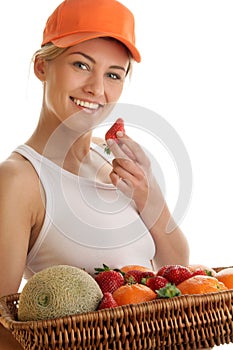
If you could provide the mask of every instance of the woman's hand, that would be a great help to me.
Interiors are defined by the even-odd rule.
[[[117,132],[118,143],[113,140],[108,140],[108,145],[115,157],[112,163],[113,168],[110,177],[113,184],[127,196],[133,199],[139,212],[148,228],[153,225],[160,215],[164,205],[164,200],[162,194],[151,169],[151,162],[141,146],[129,137],[121,132]]]

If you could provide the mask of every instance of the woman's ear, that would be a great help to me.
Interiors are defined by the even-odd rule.
[[[36,56],[34,62],[34,72],[36,76],[40,81],[44,82],[45,81],[46,73],[45,75],[46,69],[46,61],[43,59]]]

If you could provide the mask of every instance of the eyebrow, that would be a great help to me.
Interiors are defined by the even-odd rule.
[[[68,55],[72,55],[77,54],[81,55],[92,62],[94,64],[97,62],[90,56],[82,52],[72,52]],[[124,67],[116,65],[111,65],[113,66],[108,67],[114,69],[119,69],[125,72],[126,72],[126,69]]]

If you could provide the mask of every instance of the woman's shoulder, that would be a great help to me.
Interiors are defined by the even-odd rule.
[[[24,174],[30,170],[29,161],[19,154],[14,152],[12,152],[10,156],[5,160],[0,163],[0,174],[3,175],[16,175],[14,174],[20,175],[22,171],[23,173]]]
[[[9,158],[4,161],[0,164],[0,199],[1,197],[0,209],[3,214],[5,219],[9,218],[7,213],[17,213],[17,215],[21,217],[21,223],[24,222],[27,224],[29,219],[34,224],[37,218],[43,217],[44,209],[43,202],[44,198],[41,195],[41,187],[36,173],[30,163],[30,162],[18,154],[12,153]]]
[[[13,187],[22,186],[36,180],[36,177],[35,172],[32,167],[29,161],[19,154],[13,152],[8,158],[0,163],[0,183],[1,187],[5,186],[10,184]]]

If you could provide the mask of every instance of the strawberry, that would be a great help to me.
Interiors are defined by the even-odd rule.
[[[154,291],[159,290],[161,288],[165,287],[168,282],[168,280],[162,276],[153,276],[155,277],[150,277],[145,280],[144,284],[150,288]]]
[[[113,308],[118,306],[117,302],[116,302],[111,293],[107,292],[103,294],[103,297],[98,307],[98,311],[99,310],[107,308]]]
[[[156,290],[156,291],[158,298],[169,298],[181,295],[181,293],[179,289],[177,288],[175,284],[167,283],[165,287],[161,288],[158,290]]]
[[[142,280],[146,280],[147,278],[152,277],[156,275],[156,273],[152,271],[144,271],[134,270],[130,270],[124,274],[124,277],[125,283],[142,283]]]
[[[115,142],[119,143],[119,140],[117,138],[116,133],[119,131],[125,132],[124,125],[124,120],[122,118],[118,118],[116,121],[106,133],[105,136],[105,140],[111,139],[115,140]],[[108,154],[112,153],[111,152],[108,146],[105,147],[105,152]]]
[[[207,276],[212,276],[213,278],[216,274],[216,271],[212,268],[211,268],[208,266],[200,264],[192,264],[187,266],[190,270],[190,271],[195,272],[196,270],[201,271],[199,270],[205,271]]]
[[[173,265],[166,265],[162,266],[157,272],[157,275],[160,276],[164,276],[164,275],[168,269],[172,266],[175,266]]]
[[[176,285],[191,277],[192,276],[192,272],[187,267],[180,265],[172,265],[168,268],[167,268],[165,272],[163,273],[163,277],[164,277],[170,282],[175,284]]]
[[[99,285],[103,293],[109,292],[112,293],[117,289],[124,284],[124,278],[122,274],[119,270],[114,270],[109,268],[107,265],[103,264],[103,268],[95,268],[95,275],[96,273],[95,279],[96,281]]]
[[[192,276],[201,275],[205,275],[203,276],[208,275],[208,271],[206,270],[204,270],[200,268],[196,269],[196,270],[192,272]]]

